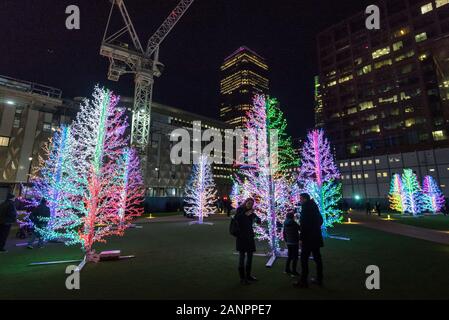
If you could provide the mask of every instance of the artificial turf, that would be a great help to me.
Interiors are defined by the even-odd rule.
[[[81,274],[81,291],[70,291],[65,288],[65,265],[30,267],[29,262],[82,258],[77,247],[68,248],[58,244],[51,244],[42,249],[12,248],[9,253],[0,255],[0,299],[217,299],[424,299],[428,298],[441,299],[449,297],[449,278],[446,273],[449,262],[449,247],[429,242],[367,229],[357,225],[340,225],[333,232],[350,237],[352,241],[327,240],[323,252],[326,288],[312,287],[308,290],[297,289],[291,285],[292,279],[283,274],[284,260],[277,261],[272,269],[265,268],[266,257],[254,257],[254,273],[261,281],[243,288],[239,283],[236,267],[237,258],[234,254],[234,238],[228,234],[228,221],[216,221],[214,225],[188,225],[188,221],[184,222],[150,223],[143,225],[143,229],[130,229],[124,238],[113,238],[106,244],[95,245],[97,250],[121,249],[124,255],[136,254],[136,259],[86,265]],[[368,291],[365,287],[365,268],[370,265],[379,265],[381,273],[381,291]],[[315,267],[311,260],[312,275]]]

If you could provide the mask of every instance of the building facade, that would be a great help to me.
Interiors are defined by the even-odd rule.
[[[268,72],[269,68],[264,58],[245,46],[241,47],[228,57],[224,61],[220,69],[221,73],[220,92],[221,99],[220,114],[220,119],[230,125],[237,128],[244,128],[246,121],[246,114],[252,106],[252,101],[255,94],[268,94],[269,86]]]
[[[3,199],[6,193],[15,189],[21,184],[27,184],[33,166],[37,165],[43,146],[62,123],[70,123],[77,109],[74,104],[62,99],[62,93],[59,89],[35,83],[20,80],[0,75],[0,199]]]
[[[373,156],[449,147],[449,0],[386,0],[374,1],[380,8],[381,26],[380,30],[368,30],[365,26],[366,14],[362,12],[318,34],[319,76],[324,126],[330,139],[336,150],[337,159],[363,158]]]

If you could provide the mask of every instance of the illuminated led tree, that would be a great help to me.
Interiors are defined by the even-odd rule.
[[[402,184],[402,178],[400,174],[394,174],[391,181],[390,191],[389,195],[390,207],[391,209],[404,214],[406,205],[405,203],[404,190]]]
[[[50,209],[51,216],[46,227],[38,230],[46,240],[62,240],[69,244],[75,243],[79,240],[78,231],[81,221],[78,215],[67,209],[70,196],[69,192],[71,185],[67,178],[70,172],[73,168],[74,159],[72,154],[73,142],[71,134],[71,130],[69,126],[63,125],[43,148],[44,152],[44,156],[39,158],[39,165],[31,177],[32,187],[25,201],[28,211],[32,211],[39,203],[42,198],[45,198]]]
[[[244,179],[244,182],[242,183],[240,178],[235,176],[233,185],[230,196],[232,204],[232,207],[236,209],[240,205],[247,199],[251,197],[253,197],[252,196],[249,191],[250,190],[249,183],[247,179]]]
[[[299,162],[298,155],[296,151],[293,146],[291,138],[287,133],[287,121],[282,111],[280,110],[278,101],[274,98],[267,98],[266,102],[267,122],[269,130],[275,130],[277,133],[277,139],[278,159],[277,159],[279,170],[281,171],[292,168],[295,168],[299,166]]]
[[[208,162],[208,157],[205,155],[201,155],[198,160],[198,164],[194,164],[192,167],[192,172],[185,189],[185,210],[187,214],[191,214],[198,218],[197,224],[203,224],[205,218],[212,214],[217,214],[216,202],[217,200],[216,196],[217,192],[215,186],[211,166]]]
[[[80,216],[82,226],[79,230],[79,240],[88,257],[92,250],[92,245],[96,242],[106,242],[105,238],[112,235],[123,233],[123,228],[117,228],[123,219],[120,213],[123,198],[117,197],[117,177],[123,176],[123,168],[122,156],[127,143],[125,132],[127,124],[124,114],[125,110],[117,107],[118,99],[111,91],[96,87],[91,101],[87,100],[81,105],[81,109],[72,126],[72,133],[74,142],[72,151],[73,165],[68,176],[69,183],[66,192],[70,195],[64,209],[70,214]]]
[[[299,183],[308,194],[314,199],[318,206],[324,221],[322,227],[323,235],[327,235],[327,228],[331,227],[336,223],[342,222],[342,212],[338,205],[342,198],[341,189],[341,184],[336,180],[340,178],[340,174],[336,166],[330,147],[329,141],[325,138],[323,130],[314,130],[309,132],[307,140],[302,148],[301,157],[301,166],[299,174]]]
[[[445,199],[443,194],[434,178],[430,176],[425,176],[423,183],[423,209],[432,213],[438,213],[442,209],[445,204]]]
[[[423,195],[422,190],[416,175],[411,169],[404,169],[402,176],[402,182],[404,197],[404,212],[408,212],[415,216],[422,213],[423,199]]]
[[[285,133],[285,122],[280,119],[279,115],[282,115],[278,109],[273,109],[277,102],[273,99],[267,99],[262,95],[255,95],[253,107],[247,115],[246,132],[247,138],[243,144],[244,160],[239,169],[239,174],[244,177],[246,184],[244,188],[246,193],[244,197],[251,196],[255,201],[254,211],[261,220],[261,224],[255,226],[256,235],[258,240],[268,241],[270,253],[273,258],[280,256],[280,242],[282,238],[282,226],[288,206],[292,207],[290,200],[291,185],[280,167],[287,168],[292,165],[290,154],[291,143]],[[270,110],[274,110],[269,118]],[[270,124],[270,117],[274,122]]]
[[[108,209],[113,215],[115,210],[118,210],[119,220],[118,228],[122,232],[130,226],[133,219],[143,214],[143,207],[142,205],[145,193],[144,185],[141,174],[140,162],[136,150],[131,148],[125,148],[118,160],[117,167],[117,174],[115,177],[115,183],[116,191],[114,192],[116,205]]]

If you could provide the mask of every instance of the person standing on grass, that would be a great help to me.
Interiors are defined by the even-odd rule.
[[[317,205],[311,198],[309,194],[304,193],[300,195],[300,200],[302,207],[300,223],[301,258],[301,264],[302,270],[300,280],[296,283],[294,285],[301,288],[308,288],[308,272],[309,274],[308,264],[310,255],[312,254],[317,268],[317,279],[312,279],[312,283],[322,286],[323,284],[323,267],[320,248],[324,246],[321,227],[323,223],[323,219],[320,213]]]
[[[249,197],[237,210],[234,218],[238,226],[238,233],[236,239],[236,249],[239,253],[239,264],[238,268],[241,284],[247,285],[254,281],[257,281],[257,278],[251,275],[253,254],[256,250],[255,241],[255,233],[253,227],[253,223],[260,223],[260,220],[254,212],[253,208],[254,206],[254,200]]]
[[[381,206],[379,201],[377,201],[375,205],[375,208],[377,213],[380,218],[381,216]]]
[[[366,214],[369,215],[371,214],[372,207],[370,202],[368,200],[366,203]]]
[[[9,193],[6,199],[0,206],[0,253],[6,253],[7,251],[5,247],[12,225],[17,222],[17,212],[14,201],[15,201],[15,197],[13,193]]]
[[[283,234],[284,240],[287,245],[288,251],[288,256],[285,271],[286,274],[294,276],[299,276],[299,273],[297,271],[297,266],[299,255],[299,233],[300,227],[295,220],[295,212],[291,211],[287,213],[285,223],[284,221]]]
[[[28,243],[27,249],[33,249],[33,245],[37,237],[38,240],[38,248],[43,247],[44,243],[44,238],[40,230],[46,229],[50,215],[50,210],[48,206],[47,207],[47,202],[45,198],[42,198],[39,205],[34,209],[30,215],[30,219],[34,226],[33,234]]]

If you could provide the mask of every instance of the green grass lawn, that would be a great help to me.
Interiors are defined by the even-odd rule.
[[[0,256],[0,299],[148,299],[362,299],[376,299],[449,298],[449,278],[446,273],[449,262],[449,247],[415,239],[384,233],[354,225],[340,225],[333,232],[350,237],[352,241],[328,240],[323,251],[326,287],[302,290],[292,287],[290,278],[283,274],[284,260],[279,260],[272,269],[265,268],[266,257],[254,257],[254,274],[261,280],[257,283],[247,287],[240,286],[236,270],[237,258],[234,254],[234,240],[228,233],[228,221],[218,221],[213,226],[203,225],[190,226],[186,223],[146,223],[142,229],[130,229],[124,238],[113,238],[106,244],[96,245],[97,251],[108,249],[121,249],[124,255],[136,254],[136,259],[86,265],[81,274],[81,291],[69,291],[65,289],[65,265],[30,267],[29,262],[82,258],[78,248],[69,248],[56,244],[40,249],[12,248],[9,253]],[[375,264],[381,268],[381,291],[371,292],[364,288],[366,266]],[[315,268],[311,260],[312,274]]]
[[[391,217],[396,220],[394,221],[399,223],[404,224],[425,228],[445,231],[449,231],[449,216],[438,215],[432,216],[417,216],[419,217],[405,216],[396,214],[392,214]]]

